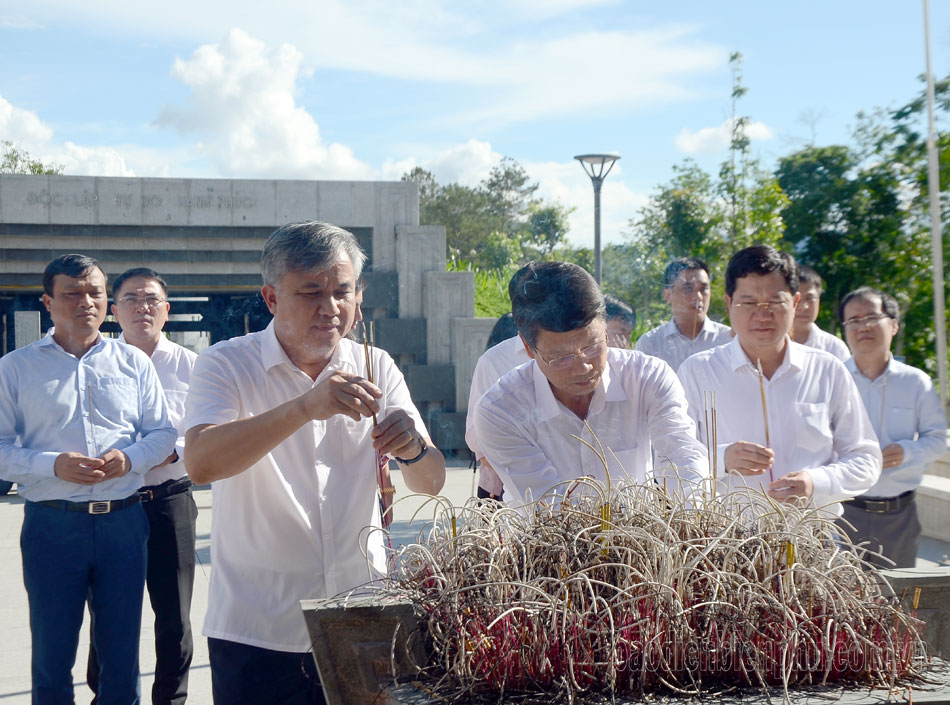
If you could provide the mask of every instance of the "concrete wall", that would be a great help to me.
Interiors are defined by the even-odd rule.
[[[477,323],[474,336],[455,334],[455,319],[471,320],[474,310],[474,279],[471,272],[446,272],[444,227],[419,226],[418,186],[410,182],[373,182],[130,178],[14,175],[0,175],[0,308],[5,326],[13,326],[19,316],[27,340],[35,338],[35,312],[19,315],[40,291],[42,271],[51,259],[67,252],[82,252],[97,258],[111,277],[136,266],[150,266],[164,275],[174,295],[247,298],[260,290],[260,252],[269,233],[284,223],[315,219],[333,223],[352,230],[370,257],[364,312],[378,322],[377,343],[391,351],[405,371],[413,393],[437,444],[444,449],[463,449],[464,412],[474,361],[485,346]],[[196,336],[191,327],[182,327],[182,335]],[[460,356],[464,361],[460,370],[454,363]]]
[[[50,258],[83,247],[86,252],[101,259],[110,274],[144,262],[170,276],[170,284],[187,288],[214,279],[214,286],[259,287],[259,255],[262,244],[275,227],[290,222],[314,219],[334,223],[364,235],[375,270],[396,269],[396,227],[418,224],[418,186],[408,182],[371,182],[125,178],[57,176],[0,175],[0,285],[31,286]]]

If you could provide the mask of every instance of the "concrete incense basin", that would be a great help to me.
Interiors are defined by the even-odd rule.
[[[417,636],[419,626],[410,604],[404,601],[385,600],[368,595],[345,599],[311,600],[301,602],[313,647],[313,654],[323,682],[328,705],[427,705],[445,700],[428,692],[425,684],[412,682],[425,658],[421,640]],[[911,609],[916,588],[920,588],[917,614],[926,624],[926,640],[933,656],[933,667],[926,677],[938,682],[934,685],[922,684],[888,693],[885,689],[845,688],[840,685],[791,691],[788,700],[794,705],[826,705],[830,702],[845,705],[908,702],[950,705],[950,666],[945,659],[950,658],[950,568],[885,570],[884,575],[894,593]],[[767,695],[759,690],[714,698],[723,703],[782,702],[782,690],[773,690]],[[592,696],[577,705],[621,705],[638,701]],[[552,705],[553,699],[518,698],[519,705]],[[662,695],[650,697],[651,702],[681,703],[689,699]],[[486,695],[483,703],[495,705],[498,696]]]

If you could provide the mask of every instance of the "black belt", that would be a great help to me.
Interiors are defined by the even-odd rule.
[[[185,477],[177,480],[170,480],[157,486],[144,487],[139,490],[139,497],[142,502],[155,501],[166,497],[183,493],[187,491],[192,487],[192,483],[189,478]]]
[[[138,494],[134,494],[124,499],[108,501],[100,501],[78,502],[63,500],[48,500],[35,502],[35,504],[44,506],[69,512],[81,512],[96,515],[101,514],[105,514],[139,504],[141,500]]]
[[[850,502],[856,507],[871,513],[882,514],[896,513],[908,505],[914,498],[915,494],[915,490],[909,490],[897,496],[889,498],[877,498],[864,496],[853,498]]]

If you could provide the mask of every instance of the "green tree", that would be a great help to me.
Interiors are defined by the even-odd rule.
[[[9,140],[0,140],[3,152],[2,161],[0,161],[0,173],[40,175],[63,174],[63,166],[52,163],[45,163],[38,159],[33,158],[27,151],[20,148]]]
[[[440,185],[431,173],[418,166],[403,176],[402,180],[417,182],[420,192],[420,224],[443,225],[446,229],[447,257],[478,269],[500,270],[528,259],[548,256],[565,241],[570,211],[555,203],[546,203],[535,197],[539,185],[531,182],[527,172],[515,160],[505,157],[477,187],[470,187],[455,183]]]

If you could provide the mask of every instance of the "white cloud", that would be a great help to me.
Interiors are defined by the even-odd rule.
[[[492,167],[500,162],[502,155],[492,149],[491,144],[473,138],[466,142],[423,157],[411,157],[401,160],[387,159],[381,170],[381,178],[388,180],[398,179],[416,166],[420,166],[432,173],[439,184],[458,183],[465,186],[475,186],[487,177]]]
[[[16,107],[0,96],[0,137],[18,144],[31,144],[48,141],[52,136],[53,130],[44,124],[35,112]]]
[[[569,217],[570,230],[567,240],[574,246],[593,247],[593,189],[590,179],[576,160],[565,162],[523,162],[522,165],[532,181],[539,183],[538,196],[547,201],[554,201],[573,211]],[[382,179],[397,179],[417,165],[431,171],[440,184],[457,182],[472,187],[485,179],[502,157],[488,142],[471,139],[466,142],[420,158],[415,156],[398,161],[388,160],[382,169]],[[628,220],[648,201],[648,195],[635,192],[623,180],[622,168],[619,161],[603,183],[601,198],[601,223],[602,245],[623,241]]]
[[[373,170],[355,157],[350,147],[337,143],[326,144],[321,137],[319,127],[313,116],[297,104],[295,96],[298,77],[308,74],[301,70],[302,53],[286,43],[273,50],[241,30],[234,29],[220,44],[200,46],[188,60],[176,59],[171,75],[187,85],[191,92],[184,104],[165,106],[156,121],[159,125],[176,127],[181,134],[197,137],[197,150],[211,161],[222,176],[237,177],[324,179],[362,179],[374,177]]]
[[[612,4],[613,0],[521,0],[513,7],[499,0],[465,4],[443,0],[323,0],[305,3],[298,0],[271,0],[267,3],[227,0],[210,0],[196,4],[186,0],[167,0],[162,3],[129,3],[122,0],[33,0],[28,7],[35,21],[70,22],[148,40],[205,42],[230,30],[236,17],[260,40],[274,46],[284,41],[300,49],[305,67],[358,72],[393,79],[429,82],[435,92],[442,84],[474,87],[468,105],[453,107],[458,121],[496,124],[500,121],[524,121],[552,115],[571,115],[594,109],[653,107],[695,95],[694,80],[725,65],[729,53],[725,47],[698,39],[696,28],[686,25],[648,26],[634,21],[609,31],[582,16],[585,7]],[[544,23],[558,17],[565,21]]]
[[[677,148],[688,154],[716,154],[729,148],[735,118],[729,118],[718,126],[705,128],[695,131],[685,128],[675,137],[674,142]],[[769,127],[760,122],[749,122],[746,126],[746,133],[750,140],[763,141],[771,139],[773,134]]]
[[[47,164],[51,163],[62,167],[64,173],[79,175],[114,176],[133,176],[134,172],[129,168],[121,154],[113,147],[89,147],[77,145],[68,141],[62,144],[55,142],[53,129],[44,123],[35,112],[16,107],[0,96],[0,137],[13,143],[16,147],[25,151],[34,159],[38,159]]]
[[[577,161],[565,162],[541,162],[524,164],[526,170],[539,184],[539,195],[544,199],[557,201],[563,206],[574,209],[569,219],[570,229],[567,240],[575,246],[592,248],[594,240],[593,202],[594,196],[591,180]],[[602,246],[624,241],[623,233],[629,220],[648,200],[648,195],[633,191],[623,180],[622,168],[618,162],[603,183],[601,195],[601,234]]]
[[[35,21],[23,15],[0,15],[0,28],[16,30],[34,30],[41,29],[44,27]]]

